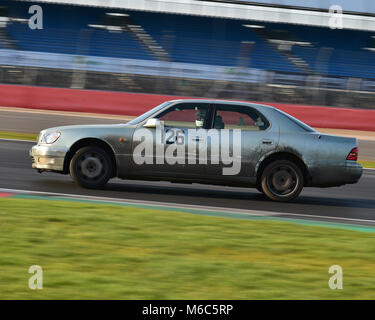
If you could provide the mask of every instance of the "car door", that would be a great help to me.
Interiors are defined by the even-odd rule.
[[[255,173],[255,167],[261,157],[278,146],[279,133],[278,126],[272,126],[271,122],[261,113],[254,107],[248,105],[234,104],[216,104],[213,106],[211,127],[214,132],[218,130],[220,148],[212,144],[212,142],[208,144],[211,158],[220,158],[219,163],[213,163],[208,166],[207,173],[211,176],[216,178],[226,176],[249,177],[253,177]]]
[[[210,107],[209,103],[178,103],[171,106],[165,110],[154,116],[154,118],[159,120],[157,128],[147,129],[150,131],[149,140],[152,134],[153,148],[152,161],[134,166],[137,175],[159,176],[177,178],[190,178],[199,177],[205,173],[206,167],[204,163],[199,162],[197,150],[200,137],[193,134],[198,130],[200,134],[207,130]],[[136,150],[138,141],[133,141],[133,149]],[[202,134],[202,141],[205,134]]]

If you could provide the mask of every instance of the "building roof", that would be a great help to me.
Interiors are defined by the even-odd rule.
[[[236,4],[224,2],[188,0],[73,0],[38,0],[39,3],[69,4],[75,5],[101,7],[115,9],[122,9],[181,14],[215,17],[256,21],[261,22],[285,23],[325,27],[329,28],[330,22],[334,17],[328,12],[300,9],[249,4]],[[343,21],[343,28],[348,29],[370,31],[375,31],[375,16],[343,13],[342,17]],[[34,2],[30,0],[23,0],[29,2]]]

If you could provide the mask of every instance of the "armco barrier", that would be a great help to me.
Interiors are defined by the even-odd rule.
[[[0,106],[7,107],[20,107],[25,108],[79,112],[111,114],[136,116],[167,100],[183,98],[188,98],[174,96],[145,94],[129,93],[83,90],[9,85],[0,85]],[[314,127],[358,130],[375,131],[375,110],[352,109],[315,106],[308,106],[274,103],[265,103],[276,107],[294,116],[304,122]]]

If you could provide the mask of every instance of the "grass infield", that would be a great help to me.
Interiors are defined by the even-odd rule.
[[[21,133],[14,132],[0,131],[0,139],[6,139],[19,140],[36,141],[37,137],[37,134]]]
[[[361,160],[357,162],[361,163],[364,168],[368,168],[375,169],[375,161],[361,161]]]
[[[246,220],[195,215],[179,212],[80,202],[0,198],[0,299],[375,299],[375,233],[362,232],[317,226],[304,225],[288,222],[261,220]],[[29,290],[28,285],[29,275],[28,270],[31,265],[40,265],[43,269],[43,290]],[[343,290],[331,290],[328,286],[329,276],[328,270],[331,265],[340,265],[343,270]]]

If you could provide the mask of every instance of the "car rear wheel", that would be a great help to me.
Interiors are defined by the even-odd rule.
[[[257,182],[256,184],[256,188],[260,193],[264,193],[264,191],[263,190],[260,182]]]
[[[288,160],[277,160],[267,165],[263,172],[261,176],[261,183],[262,189],[266,196],[270,199],[276,201],[288,201],[293,199],[299,195],[302,190],[304,184],[304,180],[302,172],[299,166],[293,162]]]
[[[74,181],[78,184],[83,187],[90,188],[97,188],[102,186],[106,184],[112,175],[112,163],[109,155],[103,150],[101,148],[88,146],[90,147],[85,147],[78,150],[73,157],[70,163],[70,173]]]

